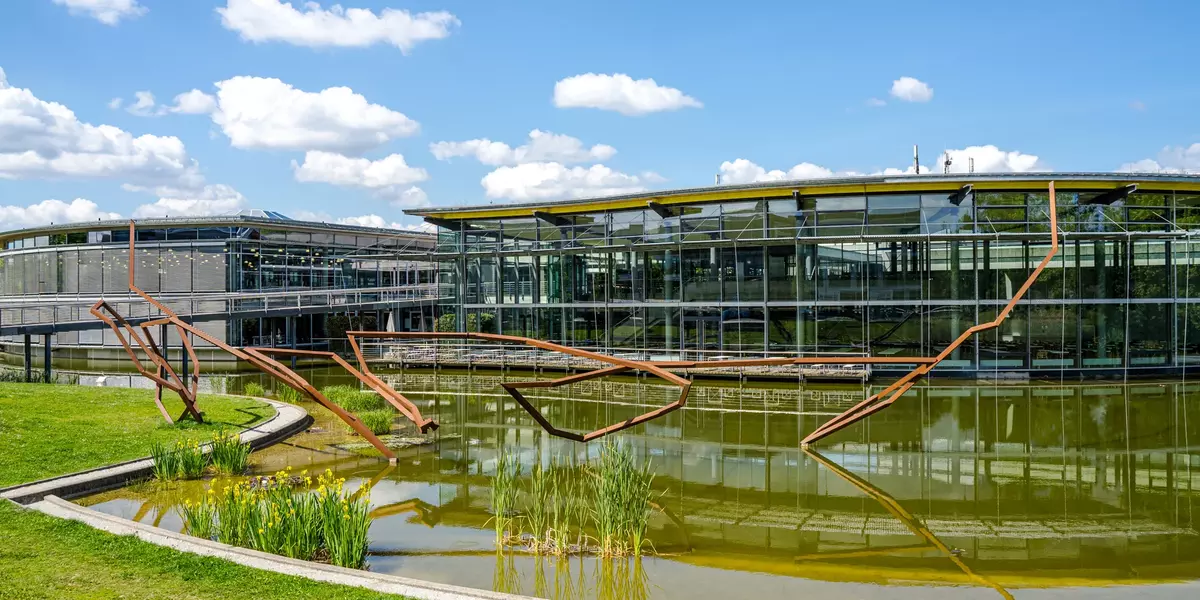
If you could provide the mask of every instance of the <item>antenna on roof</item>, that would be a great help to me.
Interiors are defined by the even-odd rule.
[[[969,163],[969,173],[974,173],[974,161],[973,157],[968,157]]]
[[[719,186],[720,185],[721,185],[720,175],[721,174],[717,173],[714,178],[715,178],[715,185]]]
[[[914,164],[915,174],[920,174],[920,168],[919,159],[918,146],[914,144],[913,149],[913,158]]]
[[[945,157],[943,165],[944,167],[944,174],[949,174],[952,161],[951,157],[947,150],[944,155]]]

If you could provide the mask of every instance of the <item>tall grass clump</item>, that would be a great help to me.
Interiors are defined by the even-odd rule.
[[[382,397],[372,392],[359,390],[347,385],[326,386],[321,391],[323,395],[346,411],[355,413],[382,408],[385,403]]]
[[[160,442],[155,442],[151,448],[151,455],[153,466],[152,472],[155,478],[162,481],[169,481],[177,478],[179,471],[179,459],[172,447]]]
[[[206,494],[197,502],[185,501],[180,510],[181,517],[186,527],[186,532],[193,536],[211,540],[213,535],[216,516],[216,507]]]
[[[552,479],[555,475],[554,470],[543,467],[540,461],[533,466],[527,491],[527,507],[525,511],[525,519],[531,535],[530,546],[536,552],[543,549],[550,540],[550,513],[549,504],[556,501],[551,495]]]
[[[155,478],[162,481],[169,481],[179,479],[196,479],[202,476],[207,464],[207,457],[199,443],[192,440],[180,440],[169,446],[160,442],[155,442],[151,448],[151,456],[153,464],[152,473]]]
[[[266,395],[265,390],[262,385],[256,382],[247,382],[243,387],[243,395],[258,397],[262,397]]]
[[[328,470],[317,479],[316,491],[306,489],[314,483],[305,471],[294,477],[290,468],[271,477],[248,482],[215,482],[200,503],[185,503],[181,511],[190,534],[226,543],[304,560],[320,560],[351,568],[362,568],[366,561],[370,522],[369,485],[354,492],[346,491],[344,479],[337,478]]]
[[[248,465],[251,448],[249,444],[241,442],[240,435],[235,432],[222,432],[214,438],[211,447],[211,456],[214,467],[218,473],[229,475],[236,475],[244,473]]]
[[[377,435],[382,435],[390,432],[393,425],[396,412],[390,408],[363,411],[356,414],[360,421],[373,433]]]
[[[505,545],[510,538],[512,526],[515,522],[518,487],[517,482],[520,466],[516,456],[506,451],[502,451],[497,458],[495,471],[492,478],[492,486],[491,507],[493,515],[492,519],[496,535],[496,542],[499,547]]]
[[[294,388],[286,385],[279,385],[276,390],[276,396],[278,400],[292,404],[298,403],[302,399],[302,394]]]
[[[635,465],[632,452],[610,441],[604,444],[598,462],[591,468],[591,516],[597,536],[598,551],[601,556],[613,556],[640,555],[645,544],[652,492],[651,487],[654,478],[649,461],[640,467]]]

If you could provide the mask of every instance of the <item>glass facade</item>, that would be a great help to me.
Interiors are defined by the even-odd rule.
[[[304,343],[326,336],[324,314],[303,315],[290,327],[283,318],[261,316],[238,318],[236,312],[262,311],[285,300],[298,308],[327,304],[329,313],[340,312],[335,301],[308,293],[341,290],[357,293],[353,301],[374,301],[395,290],[429,287],[428,297],[435,298],[438,270],[425,256],[436,244],[432,235],[310,223],[215,217],[197,221],[175,220],[167,227],[139,223],[135,259],[135,284],[185,316],[197,312],[231,312],[229,321],[205,321],[201,324],[210,333],[235,344],[273,344],[294,339]],[[129,229],[118,225],[112,229],[40,232],[0,234],[4,249],[0,251],[0,312],[5,325],[20,321],[53,322],[88,319],[86,306],[98,298],[124,298],[128,293]],[[96,330],[57,334],[59,344],[119,346],[112,332]],[[403,315],[394,326],[409,329],[412,320]],[[144,307],[119,306],[119,311],[144,311]],[[40,312],[28,307],[41,305]],[[414,321],[419,328],[425,319]]]
[[[552,216],[531,208],[532,217],[441,220],[437,251],[445,281],[456,281],[455,299],[441,308],[469,326],[611,351],[685,357],[827,353],[904,357],[936,354],[973,324],[993,320],[1049,250],[1049,201],[1043,184],[1008,189],[962,187],[958,192],[894,192],[866,193],[744,198],[565,214],[558,206]],[[1171,369],[1197,362],[1200,346],[1200,246],[1190,235],[1200,224],[1200,193],[1138,190],[1123,194],[1097,192],[1094,181],[1073,191],[1070,181],[1059,183],[1057,198],[1061,250],[1001,327],[970,339],[938,368],[942,371],[1029,371]]]

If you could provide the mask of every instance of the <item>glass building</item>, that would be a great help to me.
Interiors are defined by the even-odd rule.
[[[555,202],[409,210],[436,225],[442,329],[522,335],[621,354],[685,358],[826,353],[903,357],[936,354],[973,324],[992,321],[1050,249],[1047,183],[1056,181],[1061,250],[1002,326],[973,337],[938,367],[939,374],[1036,373],[1147,374],[1176,371],[1196,363],[1200,348],[1200,246],[1191,239],[1200,228],[1200,176],[1056,173],[1052,174],[929,175],[772,182]]]
[[[434,248],[434,236],[424,233],[296,221],[276,213],[254,210],[228,216],[137,220],[135,266],[136,284],[211,335],[234,345],[286,345],[307,348],[328,346],[330,315],[349,315],[366,319],[355,324],[400,330],[427,328],[435,315],[436,273],[426,254]],[[149,316],[147,303],[128,293],[128,221],[102,221],[52,226],[0,233],[0,328],[52,328],[55,353],[90,358],[112,355],[121,346],[115,335],[87,312],[91,304],[103,296],[124,316],[135,319]],[[0,342],[21,343],[23,334],[5,336]],[[197,338],[198,349],[206,344]]]

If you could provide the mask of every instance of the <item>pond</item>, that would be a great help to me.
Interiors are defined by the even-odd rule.
[[[498,554],[490,521],[491,476],[501,452],[518,456],[526,480],[532,464],[554,460],[582,465],[602,449],[549,436],[497,386],[501,381],[529,379],[530,373],[409,371],[384,376],[442,425],[428,443],[399,450],[399,464],[391,468],[318,405],[304,403],[316,420],[313,430],[252,456],[254,473],[330,469],[354,488],[372,481],[371,571],[550,598],[627,598],[688,599],[825,595],[830,598],[1098,597],[1195,595],[1200,588],[1200,539],[1197,530],[1200,490],[1200,382],[986,383],[931,380],[883,412],[820,443],[814,453],[799,449],[799,441],[815,426],[866,396],[864,386],[697,381],[686,409],[612,437],[652,469],[655,506],[647,535],[654,547],[642,559],[539,558],[512,549]],[[621,420],[667,402],[678,390],[652,379],[628,377],[589,381],[528,394],[557,426],[583,431]],[[178,504],[203,492],[207,482],[142,484],[79,500],[105,512],[179,531]],[[331,371],[308,371],[317,386],[350,382]],[[416,437],[399,419],[395,434]]]

